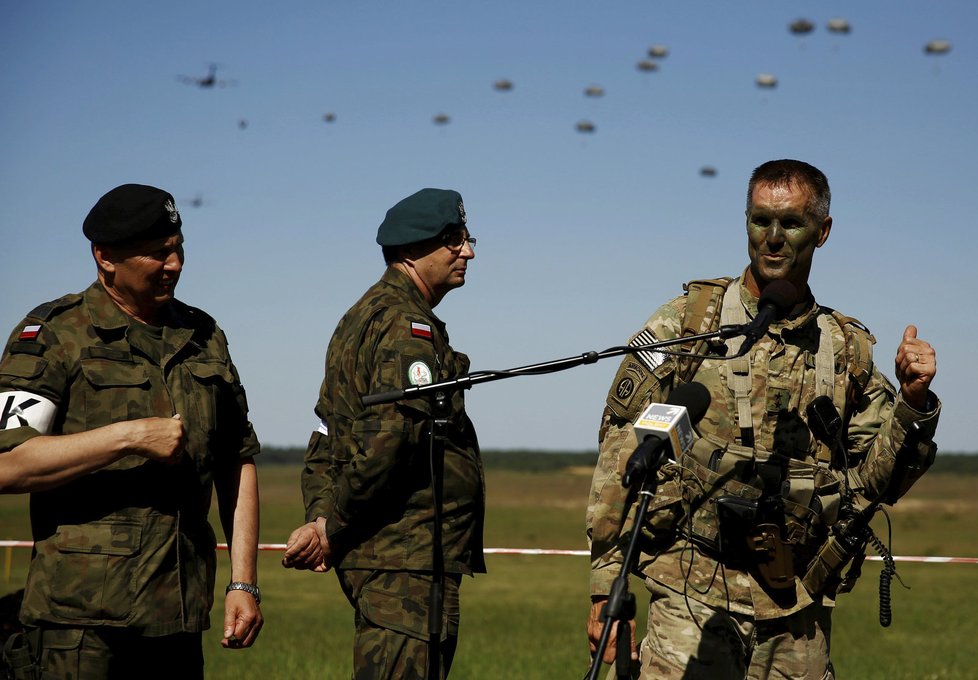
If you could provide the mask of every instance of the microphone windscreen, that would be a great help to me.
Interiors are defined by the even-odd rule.
[[[666,403],[675,406],[684,406],[687,410],[687,414],[692,424],[698,423],[704,416],[709,406],[711,399],[709,391],[705,386],[697,382],[690,382],[679,386],[672,391],[667,399]]]
[[[798,299],[798,290],[793,284],[786,280],[778,279],[767,284],[762,292],[758,302],[759,308],[767,304],[773,305],[777,310],[779,316],[786,315],[796,303]]]

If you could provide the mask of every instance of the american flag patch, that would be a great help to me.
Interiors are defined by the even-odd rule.
[[[636,353],[636,355],[643,364],[651,371],[663,363],[667,359],[666,355],[661,352],[656,351],[644,350]],[[658,341],[649,329],[644,329],[628,344],[632,347],[654,344]]]
[[[411,322],[411,332],[413,337],[419,337],[428,339],[432,339],[432,331],[430,325],[416,322]]]
[[[28,325],[23,328],[19,336],[19,340],[32,340],[36,339],[38,335],[42,325],[36,324],[34,325]]]

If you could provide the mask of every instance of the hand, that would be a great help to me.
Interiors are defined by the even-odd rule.
[[[601,618],[601,612],[607,601],[605,598],[593,603],[587,620],[587,630],[590,652],[593,657],[597,652],[597,646],[600,642],[605,622]],[[615,663],[618,628],[619,622],[615,621],[610,634],[601,660],[606,664]],[[636,623],[634,619],[629,621],[631,641],[630,648],[632,650],[631,661],[638,661],[638,654],[635,644],[635,635]]]
[[[225,602],[224,637],[221,643],[222,647],[230,649],[246,648],[253,645],[263,625],[263,617],[258,604],[250,593],[239,590],[232,590],[227,593]]]
[[[126,450],[149,459],[169,464],[179,463],[186,445],[186,431],[179,413],[169,418],[161,418],[155,417],[138,419],[117,424],[128,428]]]
[[[895,372],[903,397],[907,404],[919,411],[926,410],[928,392],[932,381],[936,375],[936,353],[930,344],[917,338],[917,328],[913,325],[908,325],[905,330],[895,358]]]
[[[327,572],[331,567],[331,548],[325,533],[325,518],[320,517],[314,522],[310,522],[298,528],[290,535],[282,562],[283,567],[303,570],[307,569],[319,573]]]

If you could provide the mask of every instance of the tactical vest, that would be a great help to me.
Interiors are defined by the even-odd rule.
[[[828,529],[837,519],[845,486],[843,461],[834,461],[831,448],[826,443],[817,443],[806,460],[755,447],[751,400],[752,379],[749,355],[726,361],[722,369],[735,402],[741,435],[736,443],[707,435],[698,440],[691,451],[680,458],[676,478],[668,479],[659,491],[678,493],[682,508],[680,530],[708,550],[728,555],[733,541],[741,541],[753,526],[748,519],[733,532],[734,523],[720,516],[743,511],[742,518],[755,511],[759,502],[773,498],[777,501],[780,541],[791,548],[796,566],[801,569],[828,535]],[[827,313],[816,317],[820,332],[819,348],[815,356],[816,396],[829,396],[842,418],[843,434],[872,373],[871,350],[875,339],[858,321],[822,307]],[[708,333],[726,324],[744,324],[748,322],[736,278],[696,280],[684,286],[687,296],[681,331],[683,337]],[[674,358],[673,386],[693,380],[706,352],[719,349],[722,341],[701,340],[682,344],[681,349],[686,355]],[[846,374],[836,376],[834,336],[845,337]],[[726,350],[732,357],[740,349],[741,337],[726,342]],[[720,535],[724,523],[727,536]]]

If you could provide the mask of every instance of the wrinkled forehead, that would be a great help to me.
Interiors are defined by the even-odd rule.
[[[797,204],[792,206],[805,210],[809,209],[815,197],[814,190],[808,183],[794,179],[790,179],[782,182],[759,182],[753,187],[748,212],[763,208],[769,209],[775,206],[771,204],[781,204],[782,208],[790,204]],[[761,202],[761,196],[766,196],[766,201]]]
[[[176,232],[168,236],[164,236],[153,238],[136,240],[113,246],[110,247],[117,252],[129,256],[135,256],[155,253],[161,250],[175,248],[181,246],[184,242],[184,236],[179,228]]]

